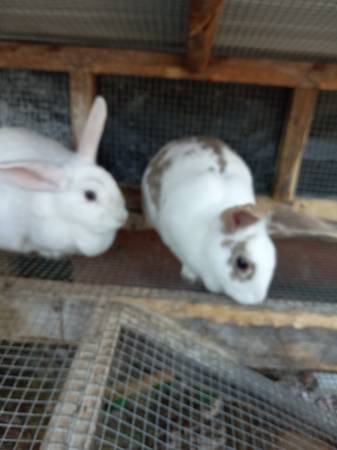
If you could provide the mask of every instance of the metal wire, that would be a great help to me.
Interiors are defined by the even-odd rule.
[[[217,36],[215,53],[220,55],[255,58],[272,58],[329,62],[337,62],[337,33],[335,25],[337,17],[337,6],[334,0],[285,0],[281,2],[277,0],[230,0],[226,2],[220,24],[219,32]]]
[[[337,92],[320,92],[318,102],[312,126],[308,143],[305,150],[297,191],[297,195],[326,198],[329,197],[337,199],[337,156],[336,147],[337,131],[336,127],[337,115]]]
[[[53,295],[44,296],[37,292],[23,293],[15,298],[0,297],[0,445],[5,449],[33,449],[67,445],[75,449],[83,449],[90,442],[91,448],[100,449],[228,449],[248,448],[252,450],[286,449],[331,450],[337,446],[336,416],[313,397],[304,400],[294,391],[231,362],[220,348],[202,343],[199,339],[187,333],[172,322],[128,307],[112,307],[110,301],[103,302],[69,299],[63,309],[64,331],[63,339],[54,337]],[[78,331],[74,334],[72,330],[75,324]],[[22,318],[19,323],[14,313]]]
[[[1,340],[0,345],[0,447],[6,449],[37,449],[42,441],[66,376],[75,353],[76,347],[70,344],[50,344],[46,342],[13,341]]]
[[[98,82],[98,90],[108,101],[110,114],[100,156],[100,162],[111,171],[120,182],[139,183],[143,171],[151,156],[170,140],[184,136],[199,135],[210,135],[224,140],[243,156],[253,172],[257,193],[271,193],[275,163],[284,115],[287,107],[288,89],[215,83],[182,81],[128,77],[99,77]]]
[[[71,144],[70,118],[69,107],[69,89],[68,76],[64,74],[51,74],[46,72],[13,70],[0,70],[0,88],[1,92],[0,105],[0,126],[13,126],[29,128],[53,138],[66,145]]]
[[[143,317],[136,319],[125,313],[111,366],[94,443],[97,449],[220,449],[279,449],[284,448],[313,450],[325,445],[332,450],[335,444],[326,432],[321,433],[312,419],[308,424],[296,409],[302,402],[300,398],[284,401],[282,408],[278,402],[285,393],[262,377],[245,370],[239,369],[227,361],[219,365],[219,360],[210,362],[201,348],[197,359],[187,352],[190,342],[177,332],[175,340],[165,327],[157,334],[156,324],[143,322]],[[303,402],[304,409],[313,409]],[[273,388],[273,394],[268,390]]]
[[[153,231],[120,231],[110,252],[99,257],[87,259],[78,257],[59,261],[49,261],[42,258],[27,256],[17,256],[6,254],[0,254],[0,275],[21,278],[64,281],[82,286],[82,290],[90,293],[91,287],[106,286],[117,286],[150,288],[180,291],[187,293],[193,292],[206,292],[201,283],[191,284],[182,279],[180,275],[180,266],[177,260],[164,245],[157,234]],[[333,303],[337,302],[336,281],[336,266],[334,262],[336,244],[331,242],[295,239],[276,240],[278,255],[278,265],[269,294],[270,298],[277,299],[323,303]],[[208,294],[211,302],[214,295]]]
[[[108,0],[77,0],[70,2],[64,0],[48,1],[35,0],[31,1],[15,0],[11,1],[5,0],[2,4],[1,38],[30,40],[46,42],[75,43],[86,45],[96,44],[115,47],[150,48],[180,52],[184,50],[187,23],[188,7],[188,2],[184,0],[172,0],[168,2],[164,0],[116,0],[112,2]]]

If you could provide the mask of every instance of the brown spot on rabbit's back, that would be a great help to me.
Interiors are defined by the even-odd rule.
[[[161,149],[153,158],[149,164],[148,169],[147,182],[151,199],[156,207],[159,207],[162,184],[162,180],[165,173],[170,167],[172,163],[171,159],[168,157],[168,153],[171,149],[180,145],[193,143],[193,138],[184,137],[186,138],[177,139],[170,142]],[[191,147],[185,154],[191,154],[197,151],[197,148]]]
[[[225,169],[227,164],[226,160],[224,156],[223,149],[224,145],[221,140],[215,138],[209,137],[202,137],[202,136],[197,138],[197,141],[203,150],[209,150],[214,153],[217,159],[217,162],[219,166],[219,170],[222,174],[223,173]]]
[[[167,158],[168,151],[172,148],[172,144],[167,144],[169,145],[164,146],[151,161],[148,167],[147,183],[149,188],[149,193],[152,201],[157,209],[159,206],[161,191],[162,179],[164,174],[171,165],[171,160]]]

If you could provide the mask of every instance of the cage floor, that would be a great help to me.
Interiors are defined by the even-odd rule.
[[[113,248],[105,254],[95,258],[74,257],[68,260],[50,261],[37,257],[8,254],[2,254],[0,265],[0,274],[21,277],[67,281],[95,285],[109,285],[128,286],[191,291],[205,291],[200,284],[191,284],[182,279],[180,275],[180,266],[177,260],[163,244],[156,233],[151,230],[134,231],[124,230],[119,233]],[[270,291],[270,298],[332,303],[337,301],[337,267],[336,263],[337,243],[311,239],[290,238],[276,240],[278,255],[278,267]]]

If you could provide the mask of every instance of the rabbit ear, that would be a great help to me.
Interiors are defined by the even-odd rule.
[[[4,175],[9,180],[20,186],[20,187],[32,190],[44,190],[53,191],[57,190],[61,187],[61,183],[64,179],[64,175],[62,169],[59,167],[46,162],[34,161],[17,161],[13,162],[4,162],[0,163],[0,175]]]
[[[90,162],[95,162],[96,160],[99,144],[103,133],[106,120],[107,116],[107,106],[106,102],[104,98],[100,96],[96,96],[93,103],[86,122],[84,129],[80,138],[77,153],[84,159]]]
[[[221,217],[226,233],[234,233],[242,229],[252,225],[256,223],[262,219],[258,211],[254,205],[248,205],[246,206],[238,207],[227,210],[222,213]]]

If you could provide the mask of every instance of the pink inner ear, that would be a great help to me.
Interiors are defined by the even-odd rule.
[[[238,210],[240,211],[234,212],[234,217],[235,227],[238,228],[246,227],[255,223],[258,221],[257,217],[245,210]]]
[[[14,163],[4,163],[0,164],[0,172],[10,181],[23,188],[33,190],[42,190],[55,191],[59,186],[60,178],[61,174],[60,169],[46,164],[35,161],[31,162]]]
[[[239,230],[254,224],[258,222],[259,219],[252,213],[248,210],[244,209],[238,209],[231,211],[227,211],[222,215],[225,225],[225,231],[228,233],[234,233]]]

